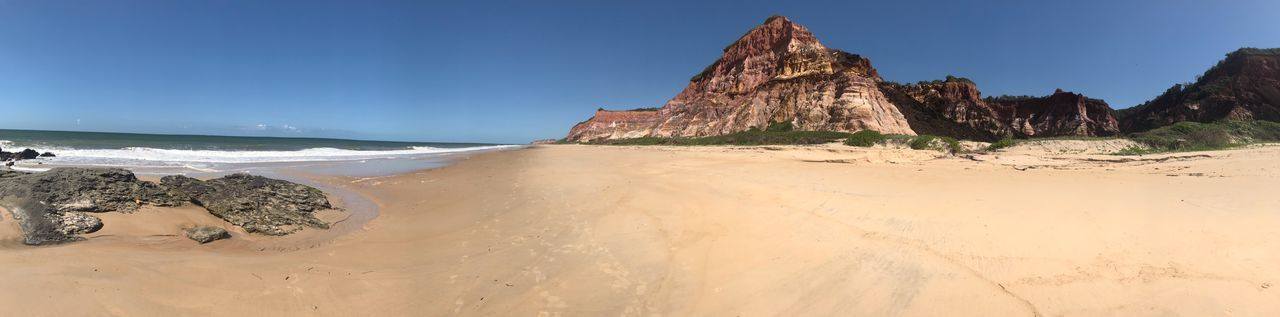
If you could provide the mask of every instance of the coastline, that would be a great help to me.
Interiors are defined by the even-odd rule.
[[[1273,285],[1280,282],[1280,251],[1269,242],[1280,222],[1274,211],[1280,202],[1264,190],[1280,178],[1279,146],[1261,146],[1223,151],[1150,155],[1130,161],[1096,161],[1115,157],[1021,149],[964,159],[929,151],[836,146],[664,147],[554,145],[465,155],[447,167],[369,178],[330,176],[312,180],[366,196],[379,212],[358,230],[310,248],[262,252],[195,242],[97,239],[55,247],[0,250],[0,278],[8,282],[0,301],[10,311],[41,311],[50,315],[167,315],[200,312],[216,315],[447,315],[522,314],[571,315],[939,315],[1017,315],[1280,314]],[[15,225],[6,212],[0,226]]]

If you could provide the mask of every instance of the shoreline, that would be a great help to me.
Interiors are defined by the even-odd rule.
[[[447,167],[372,178],[324,177],[317,179],[367,196],[379,211],[362,229],[311,248],[278,252],[243,252],[210,245],[160,249],[142,242],[94,241],[0,253],[0,278],[11,283],[0,296],[0,305],[14,309],[40,309],[57,315],[167,315],[200,312],[216,315],[465,315],[543,313],[550,315],[937,315],[1146,315],[1155,312],[1213,315],[1228,312],[1263,315],[1280,313],[1273,284],[1280,282],[1280,268],[1263,264],[1280,262],[1280,250],[1266,242],[1280,222],[1273,210],[1280,202],[1262,190],[1280,178],[1280,147],[1272,146],[1187,154],[1151,155],[1128,161],[1098,161],[1114,157],[1021,148],[972,159],[926,151],[836,146],[688,147],[547,145],[468,155]]]

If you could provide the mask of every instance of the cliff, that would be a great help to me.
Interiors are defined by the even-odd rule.
[[[606,139],[637,138],[649,135],[658,121],[657,111],[614,111],[598,109],[593,117],[572,127],[566,139],[574,141],[588,141]]]
[[[878,88],[879,76],[866,58],[823,46],[807,29],[783,17],[775,15],[725,48],[721,57],[692,79],[685,89],[655,112],[597,112],[596,116],[574,127],[566,140],[575,141],[646,136],[691,137],[723,134],[765,127],[772,122],[790,122],[797,130],[852,131],[870,129],[885,133],[914,134],[903,116]]]
[[[1176,85],[1155,99],[1137,107],[1114,112],[1104,101],[1060,90],[1048,96],[983,98],[974,82],[958,77],[907,85],[883,81],[866,57],[825,47],[806,28],[778,15],[755,27],[723,50],[721,57],[692,78],[684,90],[655,111],[597,111],[594,117],[573,127],[566,139],[573,142],[640,137],[698,137],[724,134],[765,127],[776,122],[788,122],[797,130],[852,132],[871,129],[888,134],[928,134],[989,141],[1007,137],[1112,136],[1127,132],[1138,132],[1182,121],[1210,122],[1224,119],[1280,121],[1280,49],[1242,49],[1231,53],[1192,84]]]
[[[961,78],[950,77],[944,81],[923,82],[910,85],[888,84],[882,86],[886,93],[897,97],[892,99],[907,115],[912,128],[917,132],[977,140],[992,140],[1008,137],[1109,136],[1119,134],[1118,124],[1109,106],[1103,101],[1060,90],[1051,95],[1042,97],[1012,97],[984,98],[974,82]]]
[[[991,107],[1000,113],[1000,118],[1008,124],[1014,136],[1023,137],[1088,136],[1112,136],[1120,133],[1117,120],[1111,107],[1102,100],[1089,98],[1080,94],[1068,92],[1059,89],[1049,96],[1030,98],[995,98],[987,101]]]
[[[1262,49],[1244,48],[1228,54],[1226,58],[1207,71],[1192,84],[1176,84],[1158,97],[1141,105],[1120,111],[1122,129],[1126,132],[1140,132],[1182,121],[1209,122],[1225,119],[1280,121],[1280,49]]]

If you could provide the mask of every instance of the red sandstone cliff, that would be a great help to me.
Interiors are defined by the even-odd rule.
[[[914,130],[925,133],[979,140],[993,140],[1006,137],[1107,136],[1119,134],[1118,124],[1109,106],[1103,101],[1059,90],[1052,95],[1041,97],[1016,97],[982,98],[981,93],[973,82],[962,78],[949,78],[944,81],[924,82],[911,85],[886,84],[881,86],[887,93],[896,97],[891,100],[903,110]]]
[[[790,122],[797,130],[854,131],[869,129],[885,133],[914,134],[897,107],[889,102],[877,86],[880,79],[868,60],[860,56],[826,48],[805,28],[783,17],[775,15],[727,47],[720,58],[692,79],[685,89],[653,114],[605,111],[573,128],[566,139],[574,141],[651,136],[710,136],[766,127],[772,122]]]
[[[1118,122],[1112,109],[1103,100],[1088,98],[1080,94],[1063,91],[1059,88],[1050,96],[1030,98],[996,99],[987,102],[1000,113],[1000,117],[1012,128],[1015,136],[1024,137],[1086,136],[1112,136],[1120,133]]]
[[[585,141],[607,139],[617,139],[642,137],[650,135],[653,127],[658,123],[657,111],[614,111],[599,109],[592,118],[575,125],[570,131],[566,139],[573,141]]]

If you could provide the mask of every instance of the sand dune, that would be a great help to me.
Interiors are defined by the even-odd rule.
[[[378,217],[337,238],[288,248],[253,248],[282,242],[238,233],[235,238],[200,246],[184,238],[163,236],[182,225],[217,221],[192,209],[151,209],[136,215],[110,215],[104,230],[86,242],[37,249],[16,244],[16,225],[7,216],[0,224],[0,280],[6,281],[0,299],[4,311],[28,316],[103,315],[390,315],[403,316],[484,315],[587,316],[613,315],[812,316],[849,315],[902,316],[1019,316],[1280,315],[1280,244],[1280,197],[1272,193],[1280,176],[1280,147],[1266,146],[1235,150],[1126,158],[1082,152],[1018,150],[964,157],[900,149],[861,149],[835,145],[807,147],[602,147],[551,146],[476,155],[445,168],[382,178],[328,179],[334,185],[360,193],[380,206]]]

